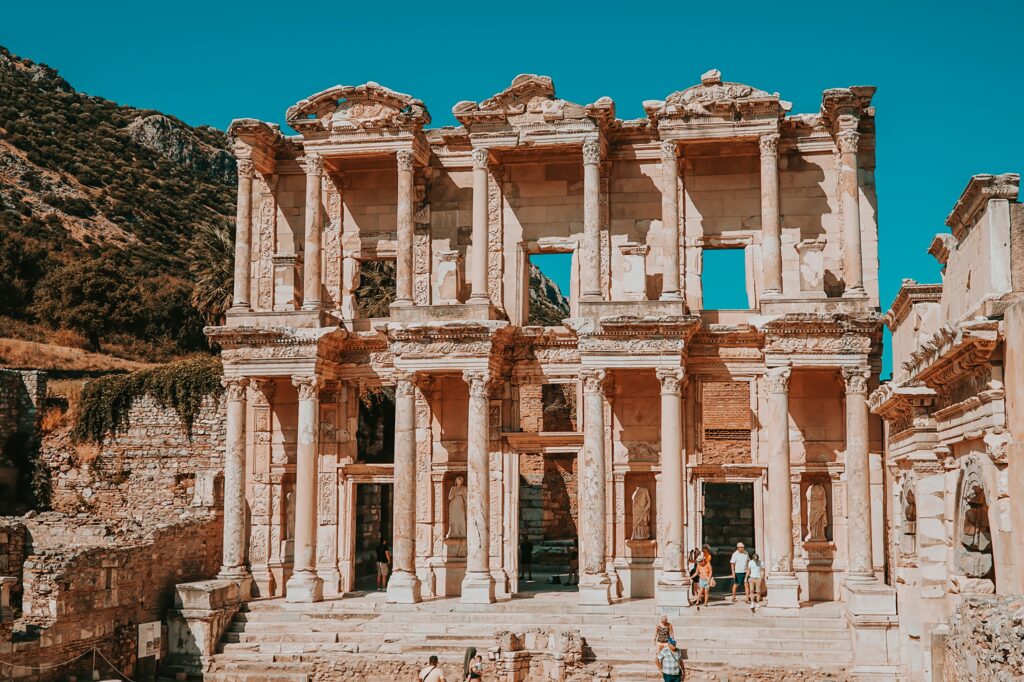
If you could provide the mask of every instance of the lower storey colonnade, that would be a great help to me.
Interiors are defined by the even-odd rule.
[[[790,386],[806,371],[785,360],[772,363],[752,377],[750,396],[758,427],[751,430],[749,464],[714,462],[711,453],[716,432],[705,424],[714,401],[708,381],[680,366],[615,369],[581,365],[567,385],[580,388],[573,431],[523,433],[524,417],[509,405],[525,388],[485,367],[435,373],[395,370],[387,379],[393,390],[393,443],[379,459],[359,450],[361,383],[309,375],[227,378],[223,564],[219,577],[240,581],[255,594],[309,602],[355,589],[361,558],[381,536],[391,540],[392,569],[386,595],[389,602],[414,603],[431,596],[458,596],[463,603],[486,604],[527,587],[518,580],[518,539],[538,529],[525,524],[521,490],[530,453],[554,452],[569,462],[566,492],[578,544],[580,604],[607,605],[622,597],[654,597],[661,607],[687,607],[691,583],[685,564],[686,551],[710,541],[720,553],[733,538],[717,524],[716,490],[750,491],[747,506],[733,511],[750,523],[743,540],[760,555],[766,570],[768,606],[794,609],[803,601],[839,599],[842,584],[873,584],[881,561],[872,544],[878,510],[872,508],[867,390],[871,374],[866,364],[807,372],[792,403]],[[809,396],[830,373],[842,382],[831,382],[837,414],[823,415],[824,424],[806,424]],[[814,429],[832,429],[819,440],[838,443],[842,461],[809,462],[820,453],[806,440]]]

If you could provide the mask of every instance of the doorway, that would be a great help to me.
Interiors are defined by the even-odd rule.
[[[711,553],[714,575],[718,578],[716,590],[731,590],[731,581],[724,579],[730,576],[730,558],[739,542],[743,542],[749,554],[754,553],[756,546],[754,504],[754,483],[703,483],[703,491],[702,544],[709,544]]]
[[[518,592],[555,591],[576,591],[578,586],[569,583],[571,561],[578,560],[578,516],[577,457],[575,453],[521,453],[519,461],[519,517],[518,521],[520,546],[519,559],[520,565],[524,565],[521,539],[526,538],[532,547],[531,580],[528,574],[518,581]]]
[[[393,493],[393,485],[389,483],[361,483],[356,485],[355,534],[355,575],[356,589],[370,591],[376,589],[376,548],[382,539],[387,541],[389,547],[393,549],[392,527]]]

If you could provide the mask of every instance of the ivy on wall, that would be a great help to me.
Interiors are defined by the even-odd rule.
[[[73,439],[77,442],[99,443],[106,437],[122,431],[127,425],[128,414],[134,401],[146,395],[152,397],[161,407],[174,409],[189,435],[204,398],[208,396],[220,397],[224,390],[221,384],[222,366],[218,358],[198,357],[137,371],[128,374],[107,376],[88,382],[83,388],[72,432]]]

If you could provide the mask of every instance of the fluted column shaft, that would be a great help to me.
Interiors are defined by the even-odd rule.
[[[665,236],[665,248],[661,300],[681,300],[679,249],[679,232],[678,181],[679,175],[678,150],[675,141],[664,141],[661,145],[662,169],[662,224]]]
[[[238,179],[238,190],[237,194],[233,289],[232,310],[250,310],[250,289],[252,222],[252,188],[254,173],[254,163],[246,158],[237,161]]]
[[[246,388],[250,380],[241,376],[221,379],[226,391],[226,437],[224,471],[224,505],[222,563],[219,574],[221,578],[242,579],[250,575],[246,562],[245,480],[246,442]]]
[[[307,310],[319,310],[322,304],[321,295],[321,233],[322,211],[321,205],[322,187],[323,158],[316,154],[307,154],[302,162],[306,175],[305,210],[305,227],[303,261],[303,300],[302,309]]]
[[[583,150],[584,239],[581,252],[581,299],[587,301],[602,301],[600,277],[600,176],[601,146],[597,140],[589,140],[583,143]]]
[[[865,367],[842,368],[846,394],[846,442],[845,467],[847,496],[847,508],[848,582],[867,582],[875,579],[872,563],[872,535],[868,435],[869,423],[869,407],[867,403],[868,382],[871,372]]]
[[[471,299],[478,302],[489,300],[488,283],[488,181],[488,152],[484,149],[474,149],[471,155],[473,163],[472,239],[472,263]]]
[[[316,376],[294,376],[291,381],[298,391],[298,412],[296,462],[294,552],[293,571],[286,588],[288,601],[310,602],[322,600],[322,581],[315,572],[316,551],[317,476],[319,448],[319,423],[318,414],[321,380]]]
[[[401,150],[396,153],[397,165],[397,243],[396,268],[396,304],[411,305],[413,301],[413,246],[415,189],[414,184],[414,156],[412,150]]]
[[[605,605],[610,603],[610,579],[606,570],[606,482],[604,405],[607,382],[606,371],[599,369],[585,368],[580,370],[580,377],[583,383],[584,415],[584,438],[580,476],[581,493],[580,516],[580,530],[583,535],[580,542],[580,580],[579,595],[581,604]]]
[[[488,372],[477,370],[466,370],[463,375],[469,389],[468,419],[467,492],[467,571],[463,582],[461,601],[465,603],[490,603],[494,601],[494,580],[490,573],[489,515],[490,510],[489,467],[489,396],[490,376]]]
[[[766,422],[768,454],[768,501],[769,521],[767,525],[769,545],[768,604],[774,607],[798,607],[798,584],[793,568],[793,549],[794,545],[792,515],[791,470],[790,456],[788,386],[792,370],[790,365],[768,369],[765,375],[767,394],[767,415]]]
[[[858,172],[858,153],[859,133],[852,130],[845,130],[836,135],[840,153],[840,170],[839,185],[843,226],[843,263],[846,288],[845,295],[864,296],[863,265]]]
[[[778,154],[778,145],[780,136],[776,134],[760,136],[759,144],[760,149],[761,216],[762,228],[763,296],[781,295],[783,290],[779,189]]]
[[[395,424],[393,484],[393,573],[388,583],[387,598],[388,602],[407,603],[419,602],[421,598],[421,586],[415,572],[415,556],[416,552],[415,531],[416,496],[415,389],[413,373],[395,372]]]
[[[667,606],[687,606],[690,578],[684,567],[685,528],[684,479],[682,397],[686,379],[684,371],[681,367],[664,367],[655,371],[661,385],[661,488],[664,538],[660,538],[663,561],[662,575],[658,588],[658,603]]]

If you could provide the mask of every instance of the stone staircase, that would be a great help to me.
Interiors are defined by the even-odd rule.
[[[574,594],[510,600],[488,607],[463,607],[454,599],[436,600],[415,606],[385,605],[375,599],[349,598],[312,604],[292,604],[279,600],[249,602],[235,618],[203,679],[209,682],[302,682],[315,679],[375,679],[371,672],[385,661],[404,662],[412,671],[434,653],[448,670],[460,669],[464,650],[471,645],[486,655],[497,631],[576,630],[585,638],[584,659],[610,671],[612,680],[660,680],[653,658],[652,635],[657,618],[652,600],[620,603],[608,609],[586,609],[573,604]],[[744,679],[721,676],[742,669],[783,669],[813,673],[809,680],[841,673],[851,662],[851,639],[839,604],[819,604],[795,612],[764,609],[752,614],[744,605],[719,604],[672,618],[676,636],[686,654],[692,679]],[[366,671],[352,676],[324,674],[330,671]],[[394,679],[393,672],[377,679]]]

